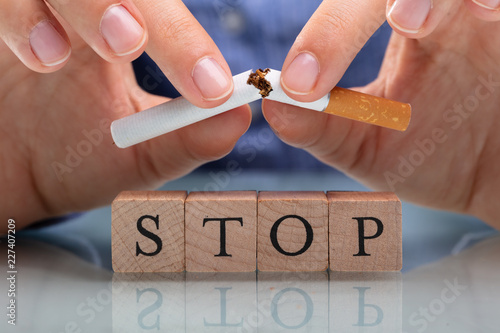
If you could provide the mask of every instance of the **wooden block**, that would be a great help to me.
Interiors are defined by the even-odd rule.
[[[396,271],[402,269],[402,218],[401,203],[395,194],[387,192],[328,192],[327,196],[329,204],[330,270],[335,271]]]
[[[126,191],[119,194],[112,204],[112,264],[115,272],[174,272],[183,271],[185,266],[184,251],[184,205],[187,193],[183,191]]]
[[[258,200],[258,270],[263,271],[319,271],[326,270],[328,266],[328,207],[325,193],[321,192],[260,192]]]
[[[257,195],[255,191],[235,191],[233,192],[194,192],[189,194],[185,206],[186,269],[191,272],[245,272],[256,271],[256,231]]]

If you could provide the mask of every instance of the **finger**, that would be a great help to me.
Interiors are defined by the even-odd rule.
[[[396,32],[403,36],[410,38],[423,38],[433,32],[438,25],[443,23],[443,19],[447,16],[451,17],[451,12],[459,10],[461,3],[456,0],[389,0],[387,6],[387,21]]]
[[[0,0],[0,6],[3,8],[0,11],[0,37],[23,63],[29,68],[38,72],[53,72],[64,66],[71,54],[71,49],[69,40],[63,28],[52,14],[50,10],[43,1],[18,1]]]
[[[233,90],[233,83],[229,67],[213,41],[180,0],[165,1],[161,0],[135,0],[136,4],[144,16],[150,28],[149,43],[147,49],[148,54],[152,57],[172,83],[183,96],[196,106],[205,108],[218,106],[228,99]]]
[[[250,125],[251,119],[250,106],[246,105],[186,127],[176,131],[137,145],[136,148],[140,155],[139,160],[143,163],[142,167],[148,168],[148,172],[142,173],[148,175],[150,184],[161,182],[181,176],[189,172],[195,168],[207,162],[221,158],[231,151],[239,138],[244,134]]]
[[[500,1],[496,0],[465,0],[465,4],[470,11],[477,17],[483,20],[488,21],[500,21]]]
[[[300,33],[290,51],[284,63],[282,71],[282,85],[287,95],[296,100],[304,102],[314,101],[324,96],[334,87],[356,55],[370,37],[380,26],[385,20],[385,0],[329,0],[322,3]]]
[[[125,0],[121,1],[115,0],[83,1],[57,0],[46,0],[54,9],[76,32],[90,46],[104,59],[111,62],[129,62],[135,59],[144,51],[147,41],[147,29],[141,14],[132,1],[133,0]]]
[[[263,100],[263,114],[271,127],[281,140],[290,145],[299,148],[304,149],[320,160],[345,172],[349,171],[355,162],[358,155],[359,149],[371,125],[364,124],[347,119],[333,116],[319,112],[305,109],[269,100]]]

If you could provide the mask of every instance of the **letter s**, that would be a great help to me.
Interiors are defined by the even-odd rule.
[[[143,235],[155,242],[157,247],[155,251],[151,252],[144,252],[140,247],[138,242],[136,242],[136,257],[140,254],[147,256],[154,256],[161,252],[162,248],[162,241],[159,236],[151,232],[144,228],[143,224],[142,224],[145,219],[150,219],[154,221],[157,229],[159,230],[159,216],[154,217],[150,215],[144,215],[139,218],[137,222],[137,230]]]

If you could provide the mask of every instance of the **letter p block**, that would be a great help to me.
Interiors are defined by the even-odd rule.
[[[335,271],[399,271],[402,267],[402,216],[401,203],[394,193],[387,192],[327,192],[329,206],[330,270]]]

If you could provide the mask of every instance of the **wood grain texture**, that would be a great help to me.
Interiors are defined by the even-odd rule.
[[[184,247],[184,205],[187,194],[185,191],[125,191],[118,195],[112,204],[112,264],[115,272],[176,272],[183,271],[185,266]],[[138,221],[140,222],[145,231],[139,232]],[[147,231],[155,236],[146,236]],[[161,243],[161,248],[157,245],[159,239]],[[142,253],[155,254],[150,256]]]
[[[319,271],[326,270],[328,266],[328,207],[325,193],[321,192],[260,192],[258,200],[258,270],[263,271]]]
[[[257,193],[253,191],[229,191],[227,192],[196,192],[190,193],[186,201],[185,213],[186,253],[186,270],[190,272],[250,272],[256,270],[256,237]],[[224,231],[221,227],[222,223],[219,219],[226,219]]]
[[[331,271],[397,271],[402,269],[402,216],[401,203],[394,193],[384,192],[328,192],[327,196],[329,204],[330,266]]]

